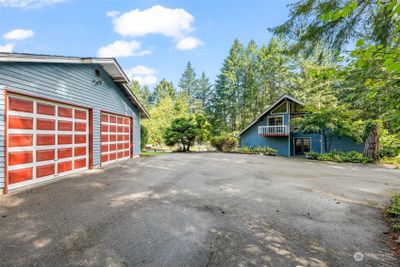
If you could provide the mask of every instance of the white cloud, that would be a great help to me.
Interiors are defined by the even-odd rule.
[[[115,42],[106,46],[104,46],[99,49],[97,53],[99,57],[120,57],[137,56],[141,56],[151,54],[151,51],[147,50],[141,50],[140,42],[134,41],[126,42],[128,41],[115,41]]]
[[[4,34],[3,37],[4,38],[8,40],[21,40],[33,37],[34,36],[34,32],[31,30],[19,29],[15,29],[9,32]]]
[[[41,7],[45,5],[49,5],[61,2],[63,2],[66,0],[0,0],[0,6],[12,7],[28,9],[31,8],[37,8]]]
[[[157,5],[144,10],[135,9],[114,17],[113,22],[115,31],[123,36],[132,36],[130,37],[144,36],[150,34],[161,34],[167,37],[173,37],[177,39],[181,39],[188,33],[193,31],[192,22],[194,21],[194,17],[189,13],[183,9],[174,9],[166,8],[160,5]]]
[[[15,44],[9,43],[4,44],[6,45],[0,45],[0,52],[6,52],[11,53],[15,47]]]
[[[176,48],[180,50],[190,50],[195,48],[203,44],[204,43],[200,40],[196,38],[192,37],[185,37],[176,44]]]
[[[142,65],[138,65],[138,66],[128,69],[125,71],[128,76],[129,77],[133,80],[134,80],[138,81],[141,86],[146,85],[151,86],[157,83],[157,79],[155,75],[156,71],[155,69],[147,67]]]
[[[140,85],[144,86],[145,85],[151,86],[156,84],[157,82],[157,78],[155,76],[151,75],[146,75],[148,76],[134,76],[130,79],[138,81]]]
[[[122,12],[113,10],[111,11],[106,12],[106,16],[109,17],[116,17],[117,16]]]

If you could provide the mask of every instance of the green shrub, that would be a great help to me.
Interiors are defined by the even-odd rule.
[[[371,159],[366,157],[361,153],[354,151],[347,152],[343,152],[333,151],[333,152],[321,154],[321,153],[314,152],[310,152],[306,153],[307,158],[324,161],[344,162],[361,163],[365,164],[373,161]]]
[[[277,155],[277,150],[274,149],[269,147],[247,147],[243,146],[245,147],[239,147],[231,151],[231,152],[235,153],[246,154],[258,154],[273,155]]]
[[[400,194],[395,194],[392,199],[392,203],[391,206],[387,209],[387,213],[390,217],[391,224],[395,232],[399,232],[400,230]]]
[[[140,133],[141,137],[140,135],[141,141],[141,150],[143,150],[145,146],[148,142],[149,137],[148,134],[148,129],[143,125],[141,125],[141,131]]]
[[[238,142],[237,138],[230,135],[219,135],[221,136],[212,137],[210,141],[212,146],[221,152],[227,152],[231,151],[237,146]]]
[[[390,207],[388,208],[387,213],[391,216],[398,217],[399,220],[400,218],[400,194],[395,194],[392,199],[392,203]]]

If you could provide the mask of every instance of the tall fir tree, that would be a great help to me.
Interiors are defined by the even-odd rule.
[[[206,75],[204,71],[203,71],[200,77],[197,82],[197,90],[194,94],[195,99],[199,102],[201,110],[207,113],[208,107],[209,109],[210,100],[212,93],[212,84],[211,84],[209,79]]]
[[[192,112],[194,112],[195,108],[194,104],[195,96],[196,92],[198,91],[197,84],[196,74],[190,62],[191,61],[189,61],[179,81],[178,85],[180,89],[180,93],[187,96],[188,101],[191,113]]]
[[[156,105],[158,105],[162,99],[168,96],[169,97],[174,100],[177,94],[176,90],[172,82],[168,82],[168,81],[164,79],[160,81],[160,82],[154,89],[153,93],[152,94],[152,102]]]

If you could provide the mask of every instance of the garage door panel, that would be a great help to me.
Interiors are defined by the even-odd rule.
[[[58,173],[60,173],[70,171],[72,170],[72,161],[65,161],[67,162],[62,162],[58,163]]]
[[[14,184],[16,183],[25,181],[33,179],[33,168],[26,168],[22,169],[14,170],[8,172],[9,182],[10,184]]]
[[[82,132],[86,132],[86,123],[76,122],[75,123],[75,131]]]
[[[48,165],[37,166],[36,169],[36,177],[39,178],[47,176],[50,176],[55,174],[55,164],[50,164]]]
[[[108,154],[104,154],[106,155],[101,155],[101,162],[104,163],[109,161],[109,157]]]
[[[77,160],[74,161],[74,165],[75,169],[83,168],[87,166],[86,165],[87,159],[85,158]]]
[[[10,115],[9,117],[9,121],[8,128],[11,129],[19,129],[32,130],[33,128],[33,118],[29,117],[24,117],[20,116]]]
[[[86,143],[86,135],[75,135],[75,141],[74,139],[75,144],[79,144]]]
[[[21,152],[10,152],[9,155],[9,166],[17,165],[19,164],[23,164],[32,163],[33,159],[33,153],[30,151],[23,151]]]
[[[73,139],[72,135],[58,135],[58,144],[61,145],[68,144],[72,144],[72,139]]]
[[[120,115],[111,114],[104,112],[101,115],[101,151],[102,155],[101,158],[101,162],[104,163],[130,158],[131,154],[131,147],[130,138],[131,134],[130,127],[131,127],[130,123],[131,119],[128,117]]]
[[[53,134],[37,134],[36,137],[36,145],[39,146],[45,146],[54,145],[55,143],[55,135]]]
[[[73,129],[73,123],[71,121],[67,121],[59,120],[58,123],[58,130],[61,131],[72,131]]]
[[[37,130],[55,130],[55,120],[49,119],[38,119],[37,118],[36,123]]]
[[[55,106],[50,104],[41,103],[37,103],[37,112],[38,114],[54,116],[55,114]]]
[[[58,149],[58,158],[60,159],[64,158],[68,158],[72,157],[73,153],[72,152],[72,148],[60,148],[62,149]]]
[[[86,147],[75,147],[74,155],[76,156],[80,156],[88,154],[86,152]]]
[[[10,147],[20,147],[33,146],[33,134],[9,134],[8,145]]]
[[[16,98],[10,97],[9,100],[9,110],[16,111],[24,112],[33,113],[33,102],[29,100]]]
[[[76,108],[74,115],[75,118],[78,119],[86,120],[87,118],[87,112],[83,110],[77,110]]]
[[[55,151],[54,149],[50,149],[48,150],[40,150],[36,151],[36,160],[37,162],[53,160],[55,159]]]
[[[61,117],[72,118],[72,114],[73,112],[72,108],[62,107],[59,106],[58,109],[58,116]]]
[[[9,189],[13,189],[18,187],[35,183],[37,178],[41,180],[54,178],[62,174],[67,174],[78,170],[87,169],[89,156],[87,147],[89,146],[89,110],[68,105],[56,103],[51,101],[16,95],[10,93],[8,99],[8,109],[7,114],[8,122],[7,141],[9,148],[7,158]]]

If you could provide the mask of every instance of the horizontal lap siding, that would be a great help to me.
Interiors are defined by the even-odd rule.
[[[138,110],[129,101],[122,91],[118,86],[99,65],[85,64],[60,64],[38,63],[0,63],[0,86],[4,86],[10,90],[33,95],[40,97],[44,97],[67,102],[78,105],[86,106],[93,109],[94,166],[100,165],[100,110],[108,111],[125,115],[132,116],[134,121],[134,132],[133,139],[135,156],[139,154],[140,140],[140,123]],[[0,102],[0,143],[1,147],[0,154],[0,168],[4,161],[4,93],[1,89]],[[101,73],[100,78],[94,75],[94,68],[100,69]],[[4,172],[1,167],[0,174],[0,184],[2,184],[4,179]],[[92,80],[100,80],[104,82],[96,86]]]
[[[266,126],[267,124],[265,115],[261,120],[252,126],[240,136],[240,147],[269,147],[277,150],[278,155],[284,156],[288,156],[288,136],[280,137],[274,137],[258,136],[258,126]]]
[[[294,138],[310,138],[311,140],[311,148],[310,146],[311,151],[321,153],[321,146],[322,142],[321,135],[319,134],[309,133],[309,134],[297,132],[298,133],[292,133],[291,138],[291,154],[294,155]]]
[[[364,144],[362,143],[358,143],[352,139],[348,137],[334,137],[332,140],[330,148],[331,151],[337,150],[338,151],[346,152],[351,151],[363,152],[364,146]]]
[[[4,188],[4,176],[5,178],[4,171],[4,163],[5,165],[4,156],[4,142],[5,138],[4,133],[4,107],[5,109],[4,102],[5,104],[4,97],[5,97],[3,88],[0,84],[0,188]]]

